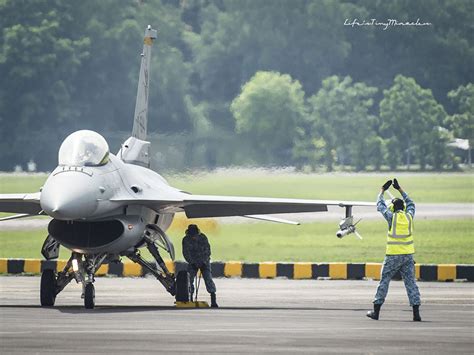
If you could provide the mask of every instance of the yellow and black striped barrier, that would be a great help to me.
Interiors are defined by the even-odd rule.
[[[303,262],[293,263],[265,262],[258,263],[236,262],[211,262],[213,277],[271,278],[284,277],[291,279],[323,279],[344,280],[379,279],[382,264],[378,263],[308,263]],[[457,280],[474,281],[474,265],[452,264],[415,264],[416,279],[424,281],[450,281]],[[49,261],[36,259],[0,259],[0,274],[38,274],[45,269],[53,269],[60,271],[66,266],[66,260]],[[107,275],[125,277],[139,277],[147,275],[148,271],[137,264],[129,262],[119,262],[102,265],[95,275],[102,276]],[[172,272],[186,269],[187,263],[178,261],[176,262],[166,261],[168,269]],[[395,275],[394,279],[401,279],[400,275]]]

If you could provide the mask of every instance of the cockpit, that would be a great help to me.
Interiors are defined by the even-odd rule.
[[[64,140],[59,150],[59,165],[72,166],[98,166],[105,165],[109,159],[109,147],[105,139],[99,134],[93,131],[87,130],[81,130],[73,133]]]

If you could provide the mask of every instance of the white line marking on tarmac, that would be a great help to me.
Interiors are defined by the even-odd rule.
[[[52,330],[30,331],[20,331],[16,332],[12,331],[0,331],[0,334],[4,335],[15,334],[19,335],[22,334],[37,334],[35,333],[44,334],[129,334],[133,333],[142,334],[152,334],[175,333],[184,329],[171,329],[151,330],[135,329],[113,330]],[[324,327],[317,328],[306,327],[294,329],[281,328],[260,329],[240,328],[231,328],[225,329],[219,328],[209,329],[192,329],[193,332],[207,333],[222,332],[247,332],[251,330],[252,332],[271,333],[277,332],[286,334],[291,333],[303,333],[309,331],[324,331],[328,329]],[[427,328],[417,328],[417,331],[421,331],[425,330],[429,331],[438,330],[466,330],[466,327],[429,327]],[[380,327],[356,327],[351,330],[362,330],[367,331],[380,330]],[[389,330],[395,330],[406,331],[407,327],[392,328],[391,326]]]

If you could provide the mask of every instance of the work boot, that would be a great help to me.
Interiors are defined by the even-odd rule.
[[[367,317],[368,317],[374,320],[378,320],[379,319],[379,315],[381,307],[381,304],[374,304],[374,310],[372,311],[367,312]]]
[[[419,311],[419,305],[414,305],[413,308],[413,321],[421,321],[421,317]]]
[[[218,308],[218,306],[216,302],[216,295],[215,293],[211,293],[211,307],[214,308]]]

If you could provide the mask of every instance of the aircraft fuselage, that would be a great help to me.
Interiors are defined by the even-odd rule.
[[[49,176],[42,189],[40,203],[43,211],[54,219],[49,226],[50,234],[68,248],[74,251],[86,254],[93,254],[105,252],[112,253],[118,253],[136,246],[142,239],[146,225],[150,223],[158,225],[163,231],[167,230],[172,221],[174,213],[157,214],[154,210],[132,202],[138,197],[150,195],[159,196],[164,199],[180,196],[181,192],[169,186],[165,179],[152,170],[139,166],[125,163],[114,155],[110,154],[107,164],[100,166],[58,166]]]

